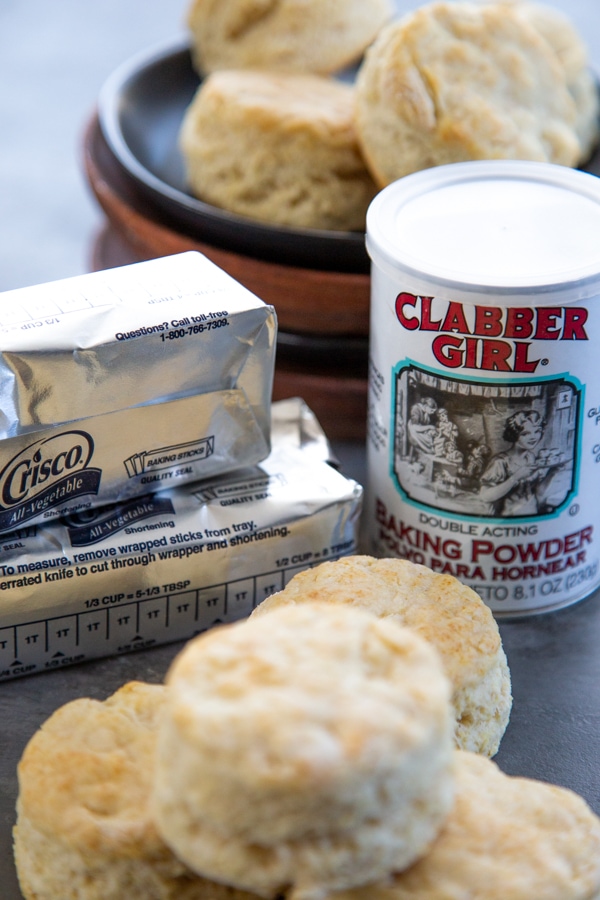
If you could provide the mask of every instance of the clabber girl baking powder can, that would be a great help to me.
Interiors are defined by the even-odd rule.
[[[498,616],[529,614],[563,607],[589,595],[600,585],[600,180],[591,174],[539,162],[483,161],[435,167],[400,179],[375,196],[367,215],[367,247],[372,263],[369,396],[365,547],[375,556],[399,556],[457,577],[475,590]]]

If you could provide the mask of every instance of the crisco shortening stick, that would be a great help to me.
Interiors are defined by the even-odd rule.
[[[269,451],[270,407],[277,328],[275,311],[198,252],[189,252],[0,294],[0,533],[135,496],[229,471],[265,458]]]
[[[171,641],[186,639],[215,624],[243,618],[267,595],[283,588],[296,571],[355,551],[363,488],[329,465],[329,445],[313,414],[298,398],[273,403],[272,450],[260,465],[243,467],[231,473],[68,516],[0,536],[0,681],[97,657],[129,652]]]

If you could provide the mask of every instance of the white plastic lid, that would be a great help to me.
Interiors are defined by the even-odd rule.
[[[494,292],[515,297],[534,293],[571,294],[575,300],[600,291],[600,179],[590,174],[551,164],[513,161],[480,161],[442,166],[415,173],[389,185],[375,197],[367,213],[367,249],[374,263],[414,275],[421,282],[451,287],[454,293],[477,294]]]

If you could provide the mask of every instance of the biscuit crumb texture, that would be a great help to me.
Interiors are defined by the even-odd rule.
[[[293,227],[332,230],[364,230],[367,207],[377,191],[358,146],[354,120],[354,90],[349,84],[315,75],[297,75],[260,71],[226,71],[214,73],[202,82],[184,116],[179,138],[189,188],[200,200],[233,213],[269,223]]]
[[[422,169],[455,162],[484,159],[521,159],[576,166],[586,154],[577,133],[577,108],[556,52],[533,24],[510,3],[477,3],[460,1],[429,3],[384,26],[367,52],[358,73],[356,117],[358,135],[367,164],[377,183],[382,187],[403,176]]]
[[[331,603],[362,608],[382,618],[392,618],[413,630],[437,649],[452,687],[452,701],[455,718],[455,741],[458,748],[491,756],[495,754],[508,724],[512,705],[510,672],[497,624],[490,610],[476,593],[453,576],[437,574],[427,567],[399,559],[378,559],[368,556],[350,556],[331,562],[326,562],[295,575],[285,589],[266,599],[252,612],[252,617],[260,617],[283,605],[310,602]]]
[[[192,0],[187,17],[192,46],[192,58],[199,73],[206,74],[217,69],[240,68],[262,68],[327,74],[344,67],[358,59],[383,25],[392,18],[395,9],[391,0]]]
[[[15,859],[20,886],[26,900],[252,900],[248,894],[203,880],[176,859],[158,834],[149,812],[148,801],[153,775],[158,712],[166,693],[164,686],[130,682],[103,702],[83,697],[59,708],[30,739],[19,764],[19,792],[14,840]]]
[[[427,850],[450,810],[453,794],[453,755],[449,686],[436,651],[421,638],[390,619],[382,620],[365,611],[325,603],[282,607],[265,616],[213,630],[189,643],[175,661],[167,679],[168,693],[160,721],[153,804],[156,822],[166,842],[189,867],[203,875],[270,898],[285,890],[295,897],[321,898],[328,892],[374,881],[410,864]]]
[[[506,776],[491,760],[457,750],[456,767],[456,801],[452,812],[429,854],[390,882],[336,894],[331,900],[473,900],[529,900],[597,900],[600,895],[600,820],[581,797],[564,788],[525,778]]]
[[[504,0],[513,3],[518,14],[533,27],[550,46],[563,70],[567,86],[575,104],[576,112],[575,130],[581,145],[580,163],[588,160],[598,143],[600,126],[600,98],[598,85],[590,67],[587,45],[568,16],[562,11],[543,3],[531,2],[527,0]]]

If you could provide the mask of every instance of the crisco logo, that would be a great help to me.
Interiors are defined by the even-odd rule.
[[[19,505],[41,493],[45,493],[53,486],[85,469],[93,454],[94,446],[91,436],[83,431],[67,431],[33,443],[12,458],[0,473],[0,501],[5,509]]]

